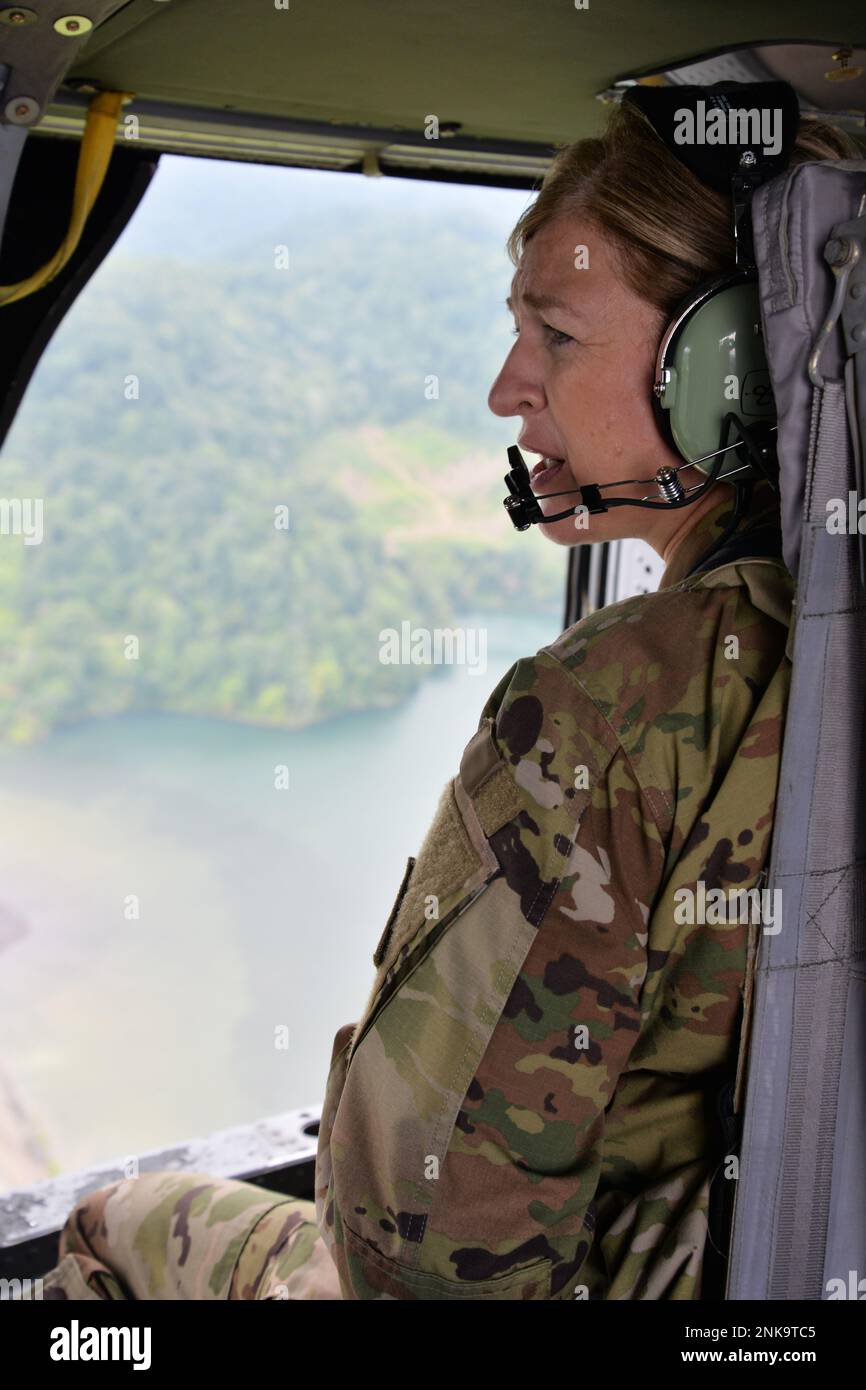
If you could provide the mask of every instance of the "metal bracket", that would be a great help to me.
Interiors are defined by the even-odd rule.
[[[31,127],[37,123],[66,73],[79,57],[82,47],[98,26],[124,6],[124,0],[88,0],[88,16],[70,12],[75,6],[68,0],[41,0],[28,6],[7,5],[0,0],[0,55],[8,70],[0,113],[0,123]]]
[[[842,228],[857,227],[857,221],[834,226],[831,237],[825,245],[824,257],[831,269],[836,281],[833,297],[826,317],[813,343],[808,362],[809,377],[814,387],[824,389],[824,378],[820,371],[820,362],[824,349],[842,314],[848,292],[849,280],[855,265],[862,261],[862,242],[854,235],[842,235]],[[865,224],[861,236],[866,230]]]
[[[857,217],[835,225],[824,249],[824,256],[836,279],[835,291],[828,315],[814,343],[809,359],[809,375],[813,385],[821,389],[825,383],[818,367],[823,350],[837,324],[841,324],[847,360],[844,369],[848,415],[854,465],[856,495],[859,500],[866,496],[866,468],[864,464],[864,441],[866,437],[866,305],[866,192],[861,197]],[[866,590],[866,537],[857,529],[858,565],[861,586]]]
[[[841,316],[845,347],[849,356],[845,367],[847,407],[852,444],[857,499],[866,497],[866,468],[864,464],[864,446],[866,442],[866,336],[866,192],[860,200],[857,218],[834,228],[834,235],[857,244],[860,253],[852,265]],[[858,563],[861,588],[866,590],[866,538],[857,527]]]
[[[829,252],[835,241],[857,247],[857,253],[852,259],[848,279],[847,294],[842,305],[841,316],[846,350],[850,356],[866,349],[866,193],[863,194],[857,218],[833,227],[832,238],[825,250],[825,255],[829,260]]]

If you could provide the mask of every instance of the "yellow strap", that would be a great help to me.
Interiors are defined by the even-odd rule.
[[[74,253],[103,183],[114,145],[118,116],[123,103],[135,94],[117,91],[105,91],[97,94],[90,103],[78,160],[70,221],[65,237],[54,256],[32,275],[14,285],[0,286],[0,304],[13,303],[40,289],[61,271]]]

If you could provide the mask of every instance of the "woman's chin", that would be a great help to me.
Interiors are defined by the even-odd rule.
[[[572,546],[583,543],[591,539],[587,527],[575,527],[575,516],[571,515],[554,522],[538,522],[538,529],[546,539],[556,544],[564,546]]]

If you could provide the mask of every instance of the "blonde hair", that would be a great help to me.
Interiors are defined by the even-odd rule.
[[[536,199],[520,217],[506,244],[509,256],[517,266],[530,238],[556,216],[581,213],[611,238],[618,252],[624,280],[630,288],[668,317],[697,283],[734,266],[734,249],[729,198],[704,185],[668,149],[643,113],[629,102],[612,108],[601,137],[581,139],[561,150],[546,173]],[[812,160],[862,158],[860,149],[841,129],[821,119],[802,116],[789,166]]]

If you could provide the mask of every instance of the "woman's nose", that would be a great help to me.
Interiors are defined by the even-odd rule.
[[[509,417],[527,413],[527,406],[530,410],[542,408],[544,403],[543,389],[530,367],[525,354],[518,351],[520,344],[516,342],[488,393],[488,407],[496,416]]]

